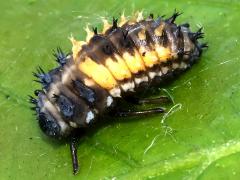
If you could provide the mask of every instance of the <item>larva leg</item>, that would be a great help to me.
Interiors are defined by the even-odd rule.
[[[119,117],[128,117],[133,116],[148,115],[160,113],[163,113],[164,111],[164,109],[160,107],[158,108],[154,108],[146,110],[134,111],[128,110],[130,111],[117,111],[113,113],[114,116]]]
[[[139,105],[146,104],[161,104],[171,102],[171,99],[167,96],[162,96],[155,98],[141,98],[130,96],[132,97],[129,97],[125,98],[126,101],[131,103]]]
[[[73,170],[73,174],[76,175],[78,173],[79,169],[78,161],[77,152],[77,141],[76,137],[72,136],[70,142],[70,149],[72,160]]]

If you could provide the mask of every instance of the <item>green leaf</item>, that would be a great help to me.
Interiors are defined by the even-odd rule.
[[[24,0],[26,1],[11,0],[0,2],[1,19],[0,38],[0,129],[0,179],[121,179],[238,179],[240,172],[239,164],[240,158],[240,88],[239,31],[240,27],[239,18],[240,3],[236,0],[219,0],[185,1],[181,0],[163,1],[141,1],[133,0],[119,1],[107,0],[99,2],[78,0],[64,1]],[[170,16],[175,8],[183,13],[176,22],[180,23],[189,22],[194,32],[200,26],[204,26],[205,39],[209,44],[209,49],[204,52],[200,62],[169,85],[164,87],[174,99],[175,105],[167,106],[169,113],[165,115],[156,115],[149,117],[141,118],[109,119],[108,122],[100,123],[98,127],[89,131],[80,141],[78,151],[81,169],[76,177],[72,175],[72,169],[69,148],[65,142],[55,142],[44,136],[40,130],[27,102],[27,96],[40,86],[33,82],[32,73],[39,64],[47,71],[56,66],[52,56],[52,50],[59,45],[66,51],[71,51],[71,45],[68,38],[72,35],[78,39],[84,39],[86,34],[83,30],[87,22],[94,26],[101,27],[101,17],[118,17],[124,10],[126,15],[131,15],[134,11],[143,10],[145,15],[151,13]]]

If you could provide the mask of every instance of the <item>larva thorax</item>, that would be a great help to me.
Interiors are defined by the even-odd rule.
[[[200,43],[196,40],[203,37],[201,29],[195,33],[190,32],[188,23],[177,26],[174,22],[176,18],[179,14],[175,12],[171,17],[164,20],[161,16],[154,20],[152,14],[145,20],[140,12],[135,20],[127,20],[123,15],[118,25],[117,20],[113,18],[113,23],[111,26],[105,19],[102,33],[98,33],[96,27],[92,32],[86,27],[88,34],[85,42],[78,41],[73,38],[71,40],[73,45],[71,54],[66,55],[59,49],[55,55],[60,66],[46,73],[40,68],[38,73],[35,74],[43,85],[43,90],[35,92],[39,99],[31,98],[31,101],[36,105],[35,109],[37,113],[39,123],[41,128],[47,135],[58,138],[68,136],[74,129],[88,126],[109,109],[114,108],[116,98],[139,91],[149,86],[157,85],[163,81],[166,76],[172,76],[189,68],[200,57],[202,50],[206,45]]]

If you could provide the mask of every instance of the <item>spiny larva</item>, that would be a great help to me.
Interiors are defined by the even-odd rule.
[[[202,27],[195,33],[190,31],[190,25],[187,23],[179,25],[175,24],[175,19],[180,15],[176,10],[170,18],[158,17],[154,19],[153,14],[144,19],[141,12],[132,18],[128,20],[123,14],[119,23],[114,17],[111,25],[107,20],[103,20],[104,24],[102,32],[98,32],[96,27],[91,31],[86,27],[87,34],[86,41],[78,41],[71,37],[72,46],[72,53],[65,54],[59,47],[54,55],[60,66],[45,73],[40,66],[34,75],[42,85],[42,89],[35,91],[36,98],[30,96],[30,100],[34,105],[33,109],[36,113],[39,125],[42,131],[48,136],[59,139],[63,138],[70,137],[70,146],[72,158],[74,175],[78,172],[78,165],[76,145],[76,132],[81,131],[81,128],[86,128],[91,126],[100,119],[107,115],[112,115],[122,117],[144,115],[165,112],[161,107],[139,111],[128,110],[122,112],[119,108],[119,99],[135,104],[150,103],[161,103],[167,97],[161,97],[154,99],[141,99],[136,96],[148,87],[159,86],[163,82],[178,75],[192,66],[198,60],[202,53],[203,48],[207,47],[207,43],[200,43],[198,39],[203,38]]]

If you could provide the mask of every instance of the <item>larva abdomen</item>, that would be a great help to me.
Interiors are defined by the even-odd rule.
[[[60,66],[46,73],[40,67],[34,75],[42,85],[42,89],[35,91],[37,98],[30,97],[30,101],[36,106],[33,108],[36,112],[40,127],[46,135],[56,138],[61,138],[75,135],[75,131],[89,126],[111,110],[117,110],[118,106],[116,99],[121,98],[129,97],[151,86],[159,85],[169,77],[172,77],[189,68],[198,60],[201,55],[203,48],[207,47],[207,44],[202,44],[197,40],[204,37],[201,28],[195,33],[191,32],[189,24],[185,24],[179,25],[175,24],[175,20],[180,14],[176,12],[169,18],[164,20],[162,16],[154,19],[152,14],[144,20],[142,13],[138,13],[137,18],[128,21],[123,15],[120,22],[113,18],[113,22],[111,26],[105,19],[103,31],[100,34],[95,27],[92,32],[86,27],[87,33],[86,41],[78,41],[71,37],[72,46],[72,52],[68,54],[64,54],[61,49],[57,49],[55,56]],[[123,116],[130,115],[146,114],[154,112],[163,112],[163,109],[159,109],[140,112],[126,113],[121,113]],[[74,168],[77,162],[74,162]]]

